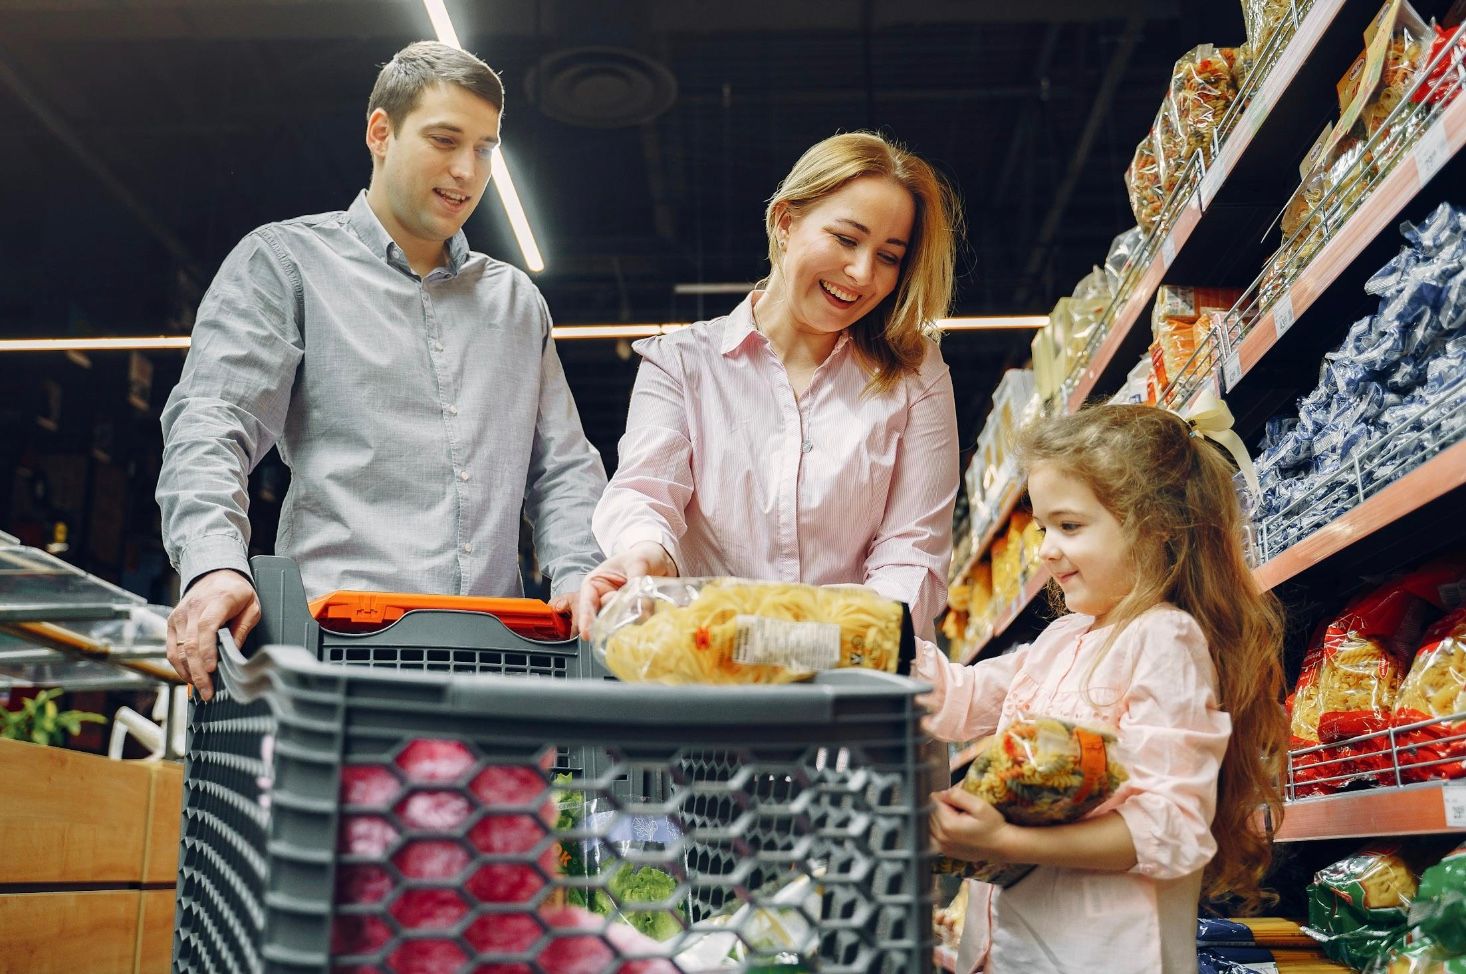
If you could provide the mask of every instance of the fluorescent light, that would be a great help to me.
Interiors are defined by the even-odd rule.
[[[498,193],[528,268],[532,272],[544,271],[545,265],[512,180],[501,146],[494,151],[491,165],[492,181]]]
[[[156,336],[150,337],[86,338],[70,339],[45,338],[33,339],[0,339],[0,352],[44,352],[188,349],[190,342],[189,336]]]
[[[687,327],[687,323],[642,323],[638,324],[606,324],[553,326],[552,337],[558,340],[577,339],[618,339],[651,337],[672,332]]]
[[[944,332],[961,331],[1019,329],[1037,330],[1047,326],[1050,318],[1046,315],[1031,315],[1029,316],[992,316],[962,317],[941,319],[936,322],[937,327]]]
[[[422,0],[438,38],[441,42],[456,48],[462,48],[443,0]]]
[[[754,284],[746,282],[712,282],[710,283],[676,283],[673,288],[673,293],[679,295],[745,294],[753,289]]]
[[[493,153],[491,165],[491,181],[499,196],[528,269],[536,273],[544,270],[545,265],[516,190],[501,148]],[[439,42],[463,50],[443,0],[422,0]]]

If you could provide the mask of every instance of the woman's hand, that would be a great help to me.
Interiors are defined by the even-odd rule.
[[[657,542],[639,542],[620,554],[606,560],[589,574],[580,587],[577,607],[574,616],[581,638],[589,638],[591,624],[605,598],[634,578],[649,576],[660,577],[674,577],[678,575],[677,565],[665,548]]]
[[[1007,822],[993,806],[958,785],[945,791],[932,794],[936,804],[929,822],[932,840],[938,850],[950,858],[966,861],[984,861],[1005,862],[1009,838],[1017,827]]]

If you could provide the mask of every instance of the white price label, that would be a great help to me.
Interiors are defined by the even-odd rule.
[[[1240,381],[1242,373],[1239,350],[1233,350],[1224,359],[1222,369],[1222,376],[1225,392],[1231,392]]]
[[[1412,152],[1420,181],[1422,185],[1431,179],[1450,157],[1450,152],[1446,137],[1444,124],[1437,122],[1426,129]]]
[[[1295,322],[1295,316],[1291,298],[1291,292],[1285,290],[1273,306],[1272,312],[1277,338],[1283,337]]]
[[[1164,268],[1169,269],[1175,258],[1175,243],[1172,235],[1168,234],[1162,243],[1161,250]]]
[[[1466,781],[1448,782],[1442,786],[1442,797],[1444,808],[1446,826],[1450,828],[1466,828]]]

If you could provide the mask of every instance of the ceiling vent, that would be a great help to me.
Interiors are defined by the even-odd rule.
[[[672,106],[677,96],[676,79],[665,66],[633,50],[615,47],[583,47],[554,52],[542,58],[528,79],[529,97],[550,118],[581,127],[608,129],[638,125],[652,120]]]

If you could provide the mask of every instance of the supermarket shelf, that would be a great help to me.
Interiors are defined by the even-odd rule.
[[[1223,364],[1224,388],[1228,392],[1263,359],[1293,325],[1376,238],[1399,217],[1402,211],[1425,187],[1441,166],[1466,144],[1466,99],[1458,98],[1449,104],[1404,159],[1375,188],[1337,234],[1327,241],[1289,288],[1267,309]]]
[[[1388,835],[1427,834],[1466,830],[1466,781],[1426,783],[1298,800],[1286,804],[1283,822],[1275,836],[1275,841],[1289,842]]]
[[[933,964],[935,969],[956,973],[957,968],[957,953],[949,947],[939,945],[934,948]]]
[[[951,576],[954,582],[967,577],[1007,523],[1018,504],[1023,492],[1021,479],[1014,479],[1007,484],[992,517],[974,546],[972,554],[965,561],[958,572]]]
[[[1094,392],[1133,330],[1164,278],[1177,252],[1190,237],[1200,221],[1202,213],[1198,194],[1193,193],[1192,197],[1182,206],[1169,233],[1114,318],[1103,340],[1085,368],[1066,402],[1068,412],[1077,412]]]
[[[1315,129],[1311,107],[1332,102],[1335,82],[1356,56],[1367,20],[1363,4],[1352,7],[1347,0],[1315,0],[1271,69],[1250,96],[1247,105],[1219,147],[1213,163],[1204,169],[1189,199],[1182,203],[1170,228],[1066,398],[1067,409],[1073,412],[1120,373],[1148,343],[1135,328],[1173,264],[1182,278],[1200,275],[1219,285],[1218,266],[1225,252],[1227,266],[1252,269],[1264,254],[1256,249],[1283,200],[1268,204],[1256,199],[1256,186],[1271,174],[1291,171]]]
[[[994,623],[990,635],[985,639],[977,641],[966,652],[962,660],[962,664],[970,664],[990,645],[1006,631],[1033,602],[1044,588],[1048,580],[1048,573],[1041,568],[1028,578],[1017,596],[1003,611]]]
[[[1466,484],[1466,441],[1450,447],[1338,518],[1254,570],[1254,576],[1264,590],[1271,589],[1313,567],[1390,524]]]

